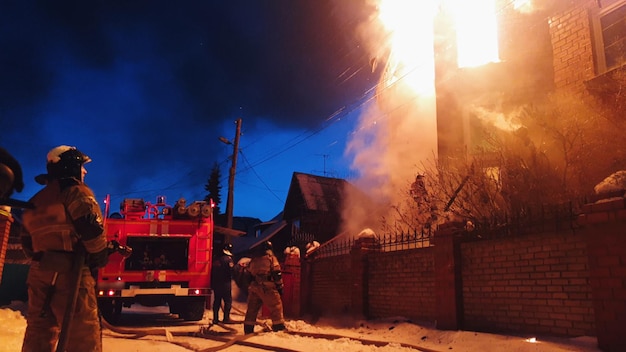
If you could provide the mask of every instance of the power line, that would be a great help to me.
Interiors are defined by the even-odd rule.
[[[244,161],[249,167],[248,169],[252,171],[259,180],[265,187],[279,202],[284,203],[284,199],[282,199],[275,194],[269,187],[256,171],[250,164],[248,160],[243,153],[243,152],[240,151],[242,157]]]

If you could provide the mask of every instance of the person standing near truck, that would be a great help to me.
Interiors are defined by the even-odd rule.
[[[87,172],[84,165],[92,160],[74,147],[62,145],[52,149],[47,156],[45,187],[30,199],[35,209],[26,209],[22,215],[23,223],[21,238],[24,250],[31,258],[31,265],[27,279],[28,295],[27,325],[22,348],[22,352],[54,351],[58,343],[66,343],[66,351],[102,351],[101,331],[95,291],[95,282],[90,270],[105,266],[108,260],[107,241],[103,231],[103,219],[101,210],[92,191],[83,181]],[[75,304],[74,312],[66,312],[67,308]],[[60,334],[68,337],[65,342],[59,340]],[[73,300],[78,279],[77,299]],[[64,332],[66,323],[72,321]],[[71,318],[65,323],[66,316]]]
[[[264,303],[270,311],[273,331],[280,331],[285,329],[282,302],[283,284],[281,268],[277,258],[272,251],[272,245],[270,241],[266,241],[252,250],[251,259],[247,268],[251,276],[251,283],[249,284],[248,291],[247,309],[244,322],[244,333],[249,334],[253,333],[258,313]]]
[[[216,259],[213,261],[211,283],[214,293],[214,301],[212,306],[213,312],[213,323],[215,324],[219,323],[219,311],[223,301],[223,323],[231,323],[230,314],[232,306],[232,283],[233,273],[235,265],[232,256],[233,244],[227,243],[222,246],[222,250],[216,255]]]

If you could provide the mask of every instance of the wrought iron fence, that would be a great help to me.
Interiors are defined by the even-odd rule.
[[[432,245],[432,239],[434,235],[434,229],[430,227],[411,232],[393,233],[388,233],[375,236],[377,243],[382,251],[388,252],[393,251],[428,247]],[[346,254],[350,252],[355,243],[356,238],[350,236],[340,235],[334,239],[323,244],[312,253],[315,258],[319,258],[335,256]]]
[[[478,240],[517,236],[536,233],[556,232],[576,229],[576,219],[580,212],[581,206],[588,202],[587,198],[581,199],[568,202],[550,205],[528,206],[514,213],[508,213],[498,218],[466,219],[460,224],[466,223],[460,230],[462,237],[468,240]],[[387,252],[434,246],[433,241],[437,227],[424,227],[423,229],[410,232],[376,234],[376,238],[383,251]],[[339,235],[333,239],[323,244],[311,254],[316,258],[321,258],[348,254],[354,245],[355,238],[344,235]],[[310,240],[315,235],[307,235],[306,239]]]
[[[550,205],[543,205],[532,207],[526,207],[513,214],[509,213],[504,215],[501,219],[481,219],[473,221],[473,229],[467,232],[468,237],[478,239],[488,239],[517,236],[534,233],[557,232],[571,230],[577,226],[575,221],[580,211],[579,203],[573,202]]]

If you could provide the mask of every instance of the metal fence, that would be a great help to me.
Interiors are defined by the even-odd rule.
[[[434,235],[434,228],[425,228],[411,232],[393,233],[388,233],[375,236],[377,243],[382,251],[389,252],[394,251],[428,247],[432,245],[432,239]],[[310,254],[316,258],[320,258],[347,254],[351,251],[357,239],[353,237],[341,235],[323,244]]]
[[[580,211],[581,205],[586,203],[586,200],[582,200],[550,205],[529,206],[512,213],[508,213],[498,218],[468,219],[470,226],[461,227],[459,235],[465,240],[483,240],[524,235],[528,234],[567,231],[576,229],[576,219]],[[387,252],[429,247],[433,245],[433,240],[437,227],[424,227],[423,229],[410,232],[376,234],[376,238],[381,250]],[[350,253],[356,239],[342,234],[323,244],[308,255],[308,257],[321,258],[342,255]],[[311,241],[316,236],[309,234],[299,234],[301,240]]]
[[[576,229],[576,218],[580,212],[578,203],[570,202],[565,203],[524,208],[513,214],[506,214],[500,219],[481,219],[472,222],[472,229],[466,233],[467,237],[475,239],[491,239],[505,237],[519,236],[534,233],[558,232]]]

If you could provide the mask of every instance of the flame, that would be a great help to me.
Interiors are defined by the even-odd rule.
[[[403,1],[393,0],[381,0],[379,7],[379,19],[390,34],[389,45],[392,47],[386,74],[386,85],[392,85],[400,80],[418,94],[429,95],[434,94],[434,63],[433,40],[433,20],[435,12],[434,3],[430,2],[407,0]]]
[[[457,45],[457,60],[460,67],[477,66],[491,62],[498,62],[498,50],[495,0],[442,0],[441,5],[436,1],[394,0],[380,0],[378,18],[390,34],[389,41],[391,53],[385,79],[388,86],[400,80],[415,92],[422,95],[432,95],[434,91],[434,82],[433,21],[438,9],[451,17],[456,29]]]
[[[491,62],[499,62],[495,0],[447,0],[447,9],[451,13],[456,29],[458,58],[457,58],[459,67],[466,67],[479,66]]]

